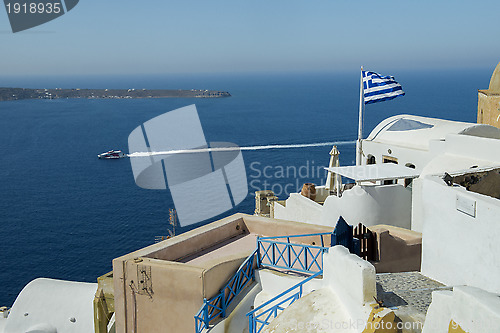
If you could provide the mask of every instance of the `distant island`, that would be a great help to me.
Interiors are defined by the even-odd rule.
[[[58,88],[54,89],[37,89],[15,88],[0,88],[0,101],[6,101],[32,99],[50,99],[73,98],[98,99],[116,99],[139,98],[219,98],[231,96],[229,92],[209,90],[199,90],[195,89],[187,90],[173,90],[157,89],[153,90],[145,89],[65,89]]]

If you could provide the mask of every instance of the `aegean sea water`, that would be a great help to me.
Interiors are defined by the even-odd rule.
[[[216,99],[191,99],[25,100],[0,103],[0,245],[0,305],[11,306],[20,290],[33,278],[42,277],[91,282],[112,269],[112,259],[153,243],[156,235],[167,235],[169,208],[175,208],[169,191],[145,190],[135,185],[129,159],[99,160],[97,154],[114,148],[128,152],[127,139],[132,130],[149,119],[183,106],[196,104],[207,141],[233,142],[241,146],[276,144],[293,144],[355,140],[357,135],[359,91],[359,72],[338,73],[241,74],[97,77],[0,77],[0,86],[35,88],[107,88],[208,89],[229,91],[233,97]],[[487,89],[491,68],[464,71],[400,71],[391,73],[402,85],[407,96],[383,103],[368,105],[365,112],[365,138],[376,124],[387,117],[398,114],[413,114],[475,123],[477,108],[477,89]],[[237,212],[254,213],[254,190],[273,189],[282,200],[291,192],[298,192],[304,182],[324,183],[326,175],[321,169],[328,164],[330,146],[309,148],[249,151],[243,152],[250,193],[243,202],[230,211],[194,226],[177,229],[181,232]],[[354,145],[339,145],[341,165],[352,165],[354,160]]]

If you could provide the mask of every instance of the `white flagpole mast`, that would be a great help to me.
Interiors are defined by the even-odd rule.
[[[361,165],[362,163],[362,140],[361,142],[363,135],[363,119],[364,99],[363,76],[363,66],[361,66],[360,85],[360,91],[359,110],[358,133],[358,139],[356,143],[356,165]]]

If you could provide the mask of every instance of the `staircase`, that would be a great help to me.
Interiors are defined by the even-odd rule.
[[[199,311],[195,316],[195,333],[202,333],[212,329],[219,321],[228,315],[228,308],[244,289],[251,285],[255,280],[257,269],[268,268],[286,273],[297,273],[307,277],[259,306],[246,314],[249,321],[249,333],[259,333],[283,310],[298,299],[304,294],[304,285],[321,276],[323,272],[323,253],[327,252],[330,247],[336,245],[344,245],[352,252],[356,252],[358,240],[352,237],[352,228],[341,217],[334,231],[330,233],[321,233],[271,237],[258,237],[256,249],[243,263],[218,294],[209,300],[205,299]],[[298,243],[299,239],[312,236],[319,237],[318,245],[308,245]],[[325,238],[328,240],[329,246],[325,245]]]

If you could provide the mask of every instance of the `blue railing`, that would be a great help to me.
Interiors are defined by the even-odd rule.
[[[315,273],[322,270],[323,262],[323,253],[328,251],[329,247],[325,247],[323,236],[332,237],[332,233],[317,233],[312,234],[272,237],[258,237],[257,241],[258,261],[258,267],[271,267],[291,270],[306,273]],[[314,237],[315,235],[320,237],[321,246],[300,244],[298,243],[291,243],[289,239],[300,237]],[[287,241],[280,241],[282,239]]]
[[[353,253],[359,253],[359,240],[352,238],[352,227],[347,224],[341,216],[333,232],[271,237],[257,237],[257,248],[243,263],[235,274],[216,296],[209,300],[204,299],[203,304],[195,317],[195,333],[201,333],[209,328],[211,322],[218,318],[225,318],[227,308],[237,295],[250,283],[255,279],[255,268],[271,267],[312,274],[313,275],[247,314],[250,321],[250,333],[260,332],[264,326],[269,324],[269,319],[277,317],[277,312],[282,310],[302,296],[302,285],[321,274],[323,270],[323,253],[328,251],[329,246],[344,245]],[[257,310],[297,288],[300,288],[296,293],[263,312],[270,315],[264,320],[259,319],[262,314],[254,315]],[[292,243],[290,239],[319,237],[319,242],[322,246]],[[325,247],[324,236],[330,239],[330,244]],[[260,329],[256,329],[258,324],[262,324]]]
[[[204,303],[198,312],[195,316],[195,329],[196,333],[200,333],[209,329],[210,322],[219,317],[224,318],[226,315],[226,309],[240,292],[255,279],[255,269],[256,257],[258,254],[257,248],[240,266],[238,270],[225,286],[221,290],[218,294],[209,300],[204,299]]]
[[[302,297],[303,291],[303,285],[322,274],[322,269],[320,271],[279,294],[246,314],[249,320],[249,333],[260,333],[273,319],[277,317],[280,312],[297,300]],[[288,294],[292,294],[291,295],[287,297]]]

